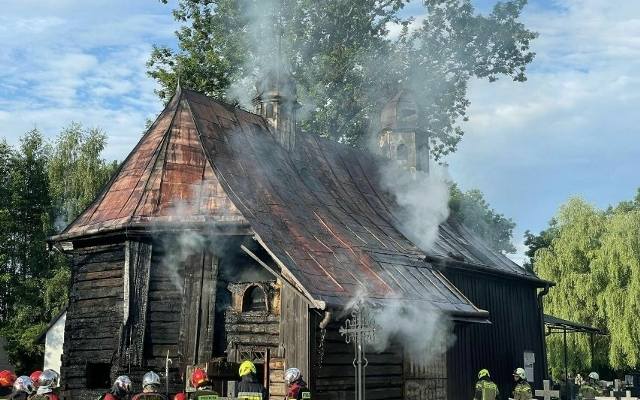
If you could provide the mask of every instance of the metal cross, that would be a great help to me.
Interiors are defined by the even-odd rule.
[[[364,345],[368,343],[372,343],[375,339],[376,324],[373,318],[360,301],[352,308],[351,319],[346,320],[344,325],[339,331],[341,335],[345,337],[346,343],[354,343],[355,356],[353,363],[356,374],[355,400],[365,400],[365,369],[368,364],[365,354]]]
[[[553,398],[560,398],[560,392],[555,390],[551,390],[550,380],[544,380],[543,383],[543,390],[537,390],[535,391],[535,395],[536,397],[541,396],[546,400],[550,400]]]

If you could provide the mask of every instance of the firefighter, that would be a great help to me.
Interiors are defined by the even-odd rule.
[[[478,372],[478,380],[475,387],[475,391],[474,400],[495,400],[499,398],[499,391],[497,386],[491,379],[489,371],[487,369],[483,369]]]
[[[110,391],[109,391],[102,396],[101,400],[127,400],[131,397],[132,387],[132,383],[129,377],[123,375],[117,377]]]
[[[39,380],[40,376],[42,373],[42,371],[38,370],[36,370],[30,374],[30,378],[32,381],[35,389],[37,389],[39,386]]]
[[[143,377],[142,384],[143,391],[133,396],[132,400],[167,400],[165,396],[159,392],[161,387],[161,383],[159,375],[152,371],[148,371]]]
[[[190,380],[191,384],[195,389],[195,391],[189,394],[189,399],[198,400],[213,400],[218,398],[218,394],[212,389],[210,381],[206,371],[200,368],[196,368],[192,373]]]
[[[513,374],[515,385],[512,396],[513,400],[529,400],[533,398],[533,394],[532,389],[528,382],[526,378],[526,371],[522,368],[517,368]]]
[[[175,394],[173,398],[173,400],[187,400],[187,397],[185,393],[184,392],[180,392],[176,394]]]
[[[287,387],[287,394],[284,400],[290,400],[311,399],[311,393],[307,387],[307,385],[304,381],[301,372],[298,368],[290,368],[285,371],[284,377],[285,383]]]
[[[30,377],[26,376],[19,376],[15,381],[13,385],[13,392],[9,398],[9,399],[14,400],[27,400],[31,394],[35,391],[35,388],[33,382]]]
[[[12,391],[12,387],[16,379],[16,375],[12,372],[8,370],[0,371],[0,400],[5,400],[11,395]]]
[[[578,399],[592,399],[598,396],[602,396],[602,392],[598,384],[599,380],[599,375],[595,372],[591,372],[588,376],[587,382],[583,383],[579,390]]]
[[[59,374],[55,371],[51,369],[46,369],[40,374],[39,379],[39,384],[35,395],[31,397],[31,400],[60,400],[55,390],[58,386],[59,382]]]
[[[243,361],[239,368],[239,375],[241,380],[236,387],[236,397],[241,400],[267,400],[268,397],[266,389],[257,381],[256,374],[256,366],[250,361]]]

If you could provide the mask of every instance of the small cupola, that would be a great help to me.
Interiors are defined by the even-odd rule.
[[[420,127],[419,110],[414,96],[410,91],[402,90],[389,100],[382,109],[380,116],[381,129],[378,135],[378,151],[384,156],[395,161],[403,167],[411,171],[419,170],[428,172],[429,166],[429,138],[426,130]]]
[[[297,93],[295,81],[290,73],[272,71],[266,74],[264,78],[256,83],[256,95],[253,100],[254,112],[264,117],[271,126],[278,142],[288,150],[292,150],[295,146],[295,139],[297,128],[297,111],[300,106],[297,100]]]

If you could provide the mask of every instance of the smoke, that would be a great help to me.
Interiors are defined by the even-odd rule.
[[[370,313],[375,330],[374,340],[370,345],[370,349],[378,353],[383,352],[395,345],[400,344],[412,363],[423,366],[429,365],[432,361],[443,355],[455,342],[455,336],[452,331],[453,325],[449,318],[441,311],[427,302],[415,301],[411,302],[391,299],[378,302],[374,302],[366,298],[366,293],[362,292],[352,299],[345,309],[352,310],[356,307],[364,307]]]
[[[398,206],[396,214],[400,223],[399,229],[415,244],[424,251],[431,251],[438,236],[439,226],[449,217],[449,193],[448,174],[446,168],[438,165],[432,165],[429,173],[421,171],[408,171],[397,163],[390,162],[383,168],[381,182],[383,186],[392,196]]]

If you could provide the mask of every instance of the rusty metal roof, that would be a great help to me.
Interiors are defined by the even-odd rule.
[[[200,94],[184,91],[206,152],[222,185],[259,237],[261,242],[286,271],[313,299],[341,307],[359,294],[375,300],[399,299],[425,302],[456,315],[483,316],[487,313],[478,309],[468,300],[437,270],[424,260],[426,256],[394,227],[395,219],[386,200],[377,186],[377,164],[373,155],[312,135],[299,134],[294,152],[288,152],[277,143],[261,117],[239,109],[226,107]]]
[[[425,254],[406,238],[397,228],[399,223],[393,212],[394,206],[379,183],[380,159],[369,153],[312,135],[301,134],[297,137],[295,151],[289,152],[278,145],[262,117],[221,103],[192,91],[184,90],[178,92],[122,165],[120,170],[92,205],[75,220],[56,240],[63,240],[132,226],[159,223],[221,223],[249,224],[265,248],[282,266],[286,277],[297,283],[315,300],[339,307],[363,291],[372,299],[399,299],[425,302],[459,316],[484,317],[486,312],[478,309],[425,258]],[[491,251],[462,225],[451,219],[443,224],[432,256],[451,261],[459,261],[514,275],[526,274],[522,269],[500,254]]]
[[[245,219],[226,195],[205,156],[192,118],[185,100],[176,95],[170,102],[154,123],[148,130],[95,201],[59,235],[53,239],[61,240],[135,226],[160,225],[173,222],[186,223],[246,223]]]

